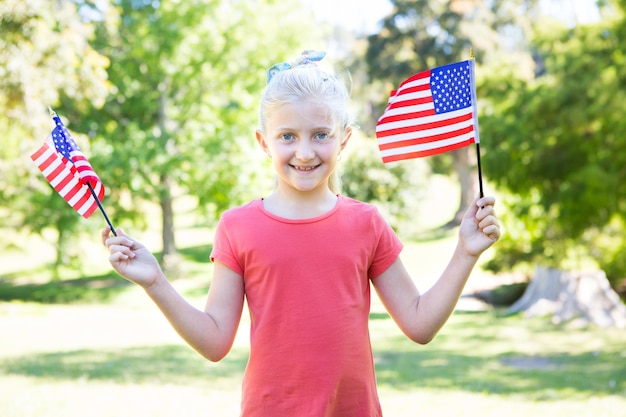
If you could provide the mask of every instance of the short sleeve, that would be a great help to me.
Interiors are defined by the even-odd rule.
[[[368,277],[371,279],[378,277],[390,267],[395,262],[403,248],[403,244],[389,224],[387,223],[378,210],[374,210],[372,217],[372,229],[375,233],[376,241],[375,251],[373,260],[368,270]]]
[[[218,261],[224,264],[234,271],[243,276],[243,268],[239,262],[236,254],[234,242],[232,242],[228,231],[226,218],[223,216],[218,223],[214,238],[213,246],[210,257],[212,262]]]

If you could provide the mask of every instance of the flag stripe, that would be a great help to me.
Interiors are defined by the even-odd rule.
[[[435,142],[439,142],[457,137],[465,137],[465,135],[471,135],[474,129],[472,125],[469,125],[463,128],[428,136],[412,135],[406,135],[406,139],[388,143],[386,144],[381,144],[379,147],[381,151],[392,149],[401,148],[415,145],[424,144]]]
[[[379,120],[376,130],[378,132],[387,130],[390,128],[389,123],[401,121],[414,121],[431,116],[436,116],[434,108],[432,105],[424,105],[412,106],[402,109],[395,108],[390,110],[384,117]]]
[[[461,143],[466,143],[467,141],[472,139],[472,133],[470,132],[436,142],[432,142],[420,143],[410,145],[400,148],[391,148],[380,151],[382,156],[387,156],[399,154],[403,152],[418,152],[427,151],[438,148],[439,146],[444,147],[454,145]]]
[[[70,162],[46,143],[44,143],[40,148],[31,155],[31,158],[47,180],[59,194],[63,197],[66,202],[85,218],[88,218],[98,207],[87,185],[80,181],[78,172]],[[104,195],[104,188],[100,184],[98,188],[100,200]]]
[[[430,135],[465,127],[473,124],[473,118],[471,113],[459,111],[446,120],[439,117],[423,117],[419,119],[421,123],[416,124],[415,120],[402,121],[386,124],[387,130],[377,130],[378,141],[381,145],[386,144],[395,140],[402,140],[401,135],[411,132],[425,136],[430,136]]]
[[[464,61],[421,72],[410,77],[391,93],[387,107],[377,122],[376,135],[383,162],[389,162],[432,155],[460,148],[476,142],[477,136],[477,121],[475,109],[475,97],[473,81],[473,61]]]
[[[400,113],[407,110],[403,108],[413,106],[424,106],[424,108],[435,108],[432,104],[432,99],[430,96],[426,96],[422,94],[411,94],[404,97],[402,101],[397,101],[388,105],[387,110],[387,114],[394,109],[399,109],[395,113]]]
[[[405,152],[396,154],[384,155],[382,157],[383,162],[386,163],[417,158],[431,156],[438,154],[447,152],[465,147],[470,145],[473,143],[473,139],[463,141],[448,145],[440,146],[436,148],[410,151],[412,150],[406,150]]]

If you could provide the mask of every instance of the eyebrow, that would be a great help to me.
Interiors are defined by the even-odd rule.
[[[279,126],[275,128],[272,130],[279,131],[296,131],[301,130],[301,129],[297,127],[287,126]],[[321,126],[316,126],[309,130],[316,131],[324,130],[333,131],[334,127],[330,125],[325,125]]]

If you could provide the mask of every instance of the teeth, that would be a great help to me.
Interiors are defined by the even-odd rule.
[[[316,167],[294,167],[298,170],[305,171],[309,171],[314,169]]]

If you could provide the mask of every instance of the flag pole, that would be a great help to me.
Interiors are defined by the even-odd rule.
[[[96,202],[98,207],[103,215],[114,236],[118,236],[106,212],[90,182],[86,181],[86,185],[87,185],[91,193]],[[48,107],[49,113],[51,118],[58,117],[55,111],[49,106]]]
[[[479,182],[479,196],[480,198],[484,197],[483,186],[482,173],[481,166],[480,151],[480,147],[478,142],[476,142],[477,163],[478,174]]]
[[[472,102],[474,118],[475,134],[475,140],[477,159],[477,166],[479,185],[479,196],[480,198],[484,197],[482,174],[480,151],[479,143],[480,143],[478,128],[478,118],[476,98],[476,92],[474,72],[474,61],[475,57],[474,55],[473,48],[470,48],[470,66],[471,70],[470,73],[472,78],[471,82],[472,88]]]
[[[104,217],[112,232],[114,236],[118,236],[106,212],[92,186],[91,183],[87,182],[88,187],[100,210]]]

